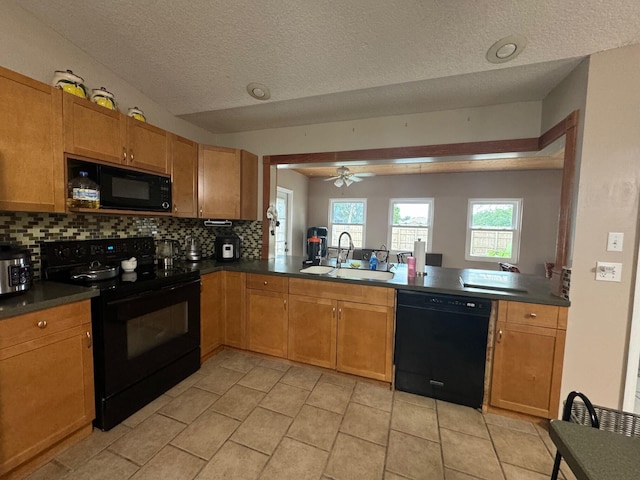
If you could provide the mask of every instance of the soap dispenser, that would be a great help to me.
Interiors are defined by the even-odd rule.
[[[376,255],[375,252],[372,252],[370,258],[369,262],[369,266],[370,270],[377,270],[378,260]]]

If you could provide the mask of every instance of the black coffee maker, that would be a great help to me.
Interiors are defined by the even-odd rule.
[[[310,227],[307,231],[307,259],[312,262],[313,265],[319,265],[321,258],[326,257],[327,251],[327,233],[328,231],[326,227]]]

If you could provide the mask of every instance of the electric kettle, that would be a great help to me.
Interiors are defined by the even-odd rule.
[[[186,260],[191,261],[200,261],[202,257],[201,252],[201,247],[200,242],[197,237],[191,236],[186,236],[185,240],[186,244],[186,251],[185,256]]]

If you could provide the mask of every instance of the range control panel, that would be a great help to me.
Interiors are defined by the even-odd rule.
[[[121,260],[136,257],[139,264],[152,264],[155,251],[155,244],[152,237],[137,237],[133,238],[80,240],[49,242],[44,242],[40,245],[44,268],[89,264],[93,261],[98,261],[104,264],[116,263]]]

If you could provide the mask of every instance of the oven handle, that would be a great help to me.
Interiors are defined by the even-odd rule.
[[[146,291],[131,295],[118,299],[111,300],[106,303],[107,306],[113,306],[129,302],[133,299],[137,299],[149,296],[158,294],[161,292],[173,291],[182,288],[188,287],[192,285],[197,288],[199,292],[200,278],[187,282],[177,283]]]

